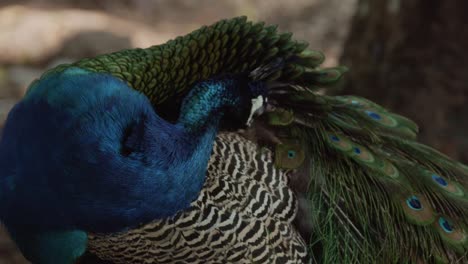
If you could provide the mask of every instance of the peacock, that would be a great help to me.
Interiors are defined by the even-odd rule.
[[[361,97],[328,95],[327,89],[336,85],[348,68],[342,66],[327,68],[319,67],[325,58],[322,52],[307,49],[308,43],[294,40],[291,33],[279,33],[276,26],[250,22],[244,17],[223,20],[162,44],[144,49],[131,49],[84,59],[49,70],[31,84],[24,97],[9,113],[0,142],[0,219],[24,256],[33,263],[50,264],[65,263],[323,263],[468,263],[468,167],[417,141],[418,127],[414,122]]]

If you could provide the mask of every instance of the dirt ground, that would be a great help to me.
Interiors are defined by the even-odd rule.
[[[293,0],[287,1],[255,0],[203,1],[177,0],[162,0],[156,1],[134,0],[113,1],[109,0],[97,1],[86,0],[78,1],[49,0],[17,1],[5,0],[0,3],[0,128],[9,110],[22,95],[29,83],[47,69],[61,63],[131,47],[145,47],[164,42],[179,35],[187,33],[202,25],[212,23],[220,19],[243,15],[247,15],[251,20],[277,24],[281,30],[294,32],[297,39],[309,41],[310,47],[323,51],[327,56],[326,65],[337,64],[353,13],[356,0]],[[0,264],[6,263],[10,264],[28,263],[17,251],[4,230],[0,229]]]

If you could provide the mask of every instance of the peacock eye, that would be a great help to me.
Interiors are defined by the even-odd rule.
[[[330,139],[335,142],[339,142],[340,141],[339,137],[335,136],[336,135],[332,135],[331,134]]]
[[[361,149],[357,147],[354,147],[353,149],[354,153],[359,154],[361,154]]]
[[[380,120],[383,118],[380,115],[374,112],[370,111],[365,111],[368,116],[375,120]]]
[[[421,201],[419,200],[417,196],[414,195],[410,197],[406,200],[407,205],[412,209],[418,211],[422,210],[423,208]]]
[[[296,154],[296,152],[292,150],[289,150],[287,154],[289,159],[291,159],[295,158]]]
[[[446,180],[442,177],[436,174],[434,174],[433,173],[432,178],[434,181],[435,182],[439,185],[443,187],[449,186],[448,185],[448,184]]]
[[[440,227],[447,233],[452,233],[454,230],[454,228],[452,224],[446,219],[442,217],[440,217],[438,222],[439,222]]]

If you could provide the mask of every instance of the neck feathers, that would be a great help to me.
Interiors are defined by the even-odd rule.
[[[9,228],[23,228],[27,227],[41,231],[60,229],[81,229],[96,232],[116,232],[150,221],[174,215],[178,211],[185,209],[196,199],[203,185],[207,165],[220,120],[226,110],[249,108],[250,99],[237,95],[238,85],[235,81],[212,81],[197,85],[184,100],[179,120],[175,125],[165,121],[157,115],[146,97],[130,88],[123,82],[107,74],[93,73],[74,68],[58,73],[50,74],[34,84],[25,98],[11,112],[5,126],[3,138],[0,143],[0,191],[2,198],[0,205],[0,217]],[[35,227],[31,226],[29,219],[35,219]],[[31,135],[23,131],[35,131]]]
[[[178,122],[189,131],[194,132],[200,131],[207,127],[214,126],[218,126],[221,118],[228,113],[230,119],[240,119],[246,122],[251,106],[251,96],[247,83],[244,79],[240,79],[230,78],[231,79],[213,80],[200,83],[195,86],[185,98],[183,102]]]

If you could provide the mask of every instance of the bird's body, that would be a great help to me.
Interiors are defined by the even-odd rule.
[[[306,50],[306,44],[291,40],[291,34],[278,34],[276,28],[248,22],[243,17],[219,22],[159,46],[119,52],[60,66],[48,72],[31,85],[25,97],[10,113],[0,143],[0,218],[25,256],[35,263],[88,263],[91,258],[118,263],[306,263],[310,261],[326,263],[372,263],[467,262],[468,167],[416,141],[417,127],[413,122],[360,97],[323,95],[316,90],[335,83],[346,69],[341,67],[322,69],[317,66],[324,60],[322,53]],[[256,97],[263,103],[251,108]]]
[[[266,149],[262,150],[254,143],[235,133],[221,133],[216,140],[208,167],[205,184],[197,199],[191,204],[190,208],[166,219],[155,221],[130,231],[114,235],[91,235],[89,243],[89,251],[104,259],[109,259],[116,263],[292,263],[304,262],[307,254],[307,246],[293,223],[298,210],[297,199],[290,187],[288,175],[273,166],[273,153]]]

